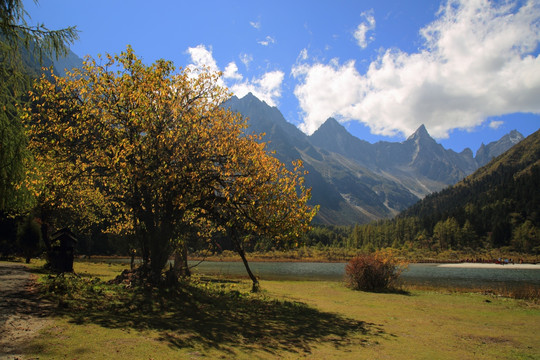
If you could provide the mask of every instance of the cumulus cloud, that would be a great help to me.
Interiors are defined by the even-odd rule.
[[[211,71],[219,71],[218,67],[213,57],[211,48],[208,49],[202,44],[195,47],[190,47],[187,51],[190,56],[193,63],[187,67],[193,70],[194,69],[199,69],[206,68]]]
[[[213,56],[211,47],[208,48],[202,44],[195,47],[188,48],[187,53],[190,55],[192,63],[186,67],[191,77],[196,77],[202,72],[208,71],[211,72],[216,72],[220,71],[215,60]],[[219,78],[217,82],[218,86],[226,86],[222,78]]]
[[[226,79],[238,80],[242,80],[243,76],[238,72],[238,67],[235,62],[230,62],[226,67],[224,71],[223,72],[223,77]]]
[[[282,85],[284,77],[284,73],[278,70],[267,72],[258,77],[247,80],[239,71],[237,64],[231,61],[225,68],[223,75],[218,81],[218,85],[222,86],[226,86],[237,96],[242,97],[250,92],[260,99],[272,106],[277,106],[281,93]],[[186,66],[194,76],[201,71],[210,70],[208,71],[216,72],[220,70],[212,54],[212,50],[203,45],[199,45],[195,47],[190,47],[187,51],[191,58],[192,64]],[[247,66],[252,61],[252,57],[243,53],[240,57],[242,62]]]
[[[264,40],[258,41],[258,44],[265,46],[267,46],[271,44],[273,44],[277,41],[272,37],[270,36],[266,36],[266,38]]]
[[[258,98],[264,101],[271,106],[277,106],[278,100],[281,96],[281,87],[284,77],[284,73],[280,70],[268,72],[259,77],[249,80],[251,81],[238,82],[229,87],[234,94],[240,97],[244,96],[250,92]]]
[[[292,75],[300,81],[294,90],[304,114],[302,130],[311,134],[330,115],[343,121],[356,120],[363,122],[376,134],[391,136],[399,134],[408,135],[424,123],[432,135],[438,138],[446,138],[451,129],[471,129],[483,123],[487,117],[520,112],[540,113],[540,56],[536,53],[540,39],[540,2],[532,0],[522,5],[505,2],[499,5],[483,0],[449,0],[439,11],[437,19],[419,32],[425,41],[423,49],[415,53],[408,53],[394,49],[386,50],[369,67],[365,74],[360,74],[356,69],[354,60],[342,62],[335,59],[326,64],[319,63],[309,64],[299,62],[292,68]]]
[[[335,116],[339,114],[340,109],[344,109],[356,102],[363,92],[362,89],[364,85],[361,77],[356,70],[354,64],[353,60],[339,67],[337,59],[333,59],[329,65],[318,64],[312,65],[299,65],[293,68],[292,75],[296,78],[302,78],[304,83],[296,87],[294,93],[299,100],[301,108],[305,111],[304,121],[300,126],[301,130],[309,134],[313,133],[328,117]]]
[[[367,37],[368,32],[375,29],[375,19],[373,15],[373,10],[368,12],[364,12],[360,15],[366,20],[359,24],[353,34],[355,39],[356,39],[357,43],[362,49],[366,48],[369,42],[373,41],[374,37],[373,36]]]

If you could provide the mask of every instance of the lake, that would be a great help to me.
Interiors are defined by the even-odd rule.
[[[533,265],[529,264],[515,265],[474,264],[462,263],[458,264],[410,264],[405,272],[401,275],[400,280],[403,284],[435,286],[455,288],[483,288],[488,289],[509,288],[528,286],[540,287],[540,265]],[[262,280],[308,280],[343,281],[345,272],[345,263],[295,262],[250,262],[250,267],[255,275]],[[247,274],[243,262],[233,262],[205,261],[201,263],[197,261],[189,261],[189,266],[196,266],[191,270],[197,273],[247,278]],[[109,259],[101,259],[79,260],[77,261],[108,262],[119,262],[129,264],[129,258],[113,258]]]
[[[540,266],[534,265],[522,265],[468,264],[410,264],[407,269],[401,276],[401,281],[406,284],[468,288],[491,288],[504,287],[509,288],[526,285],[540,287]],[[250,262],[250,267],[255,275],[262,280],[313,280],[342,281],[345,273],[345,263],[288,262]],[[191,270],[203,274],[216,274],[226,276],[235,276],[244,277],[248,275],[242,262],[218,262],[204,261]],[[199,262],[190,262],[191,267]]]

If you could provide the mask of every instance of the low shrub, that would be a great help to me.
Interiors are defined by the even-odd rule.
[[[349,261],[345,269],[347,286],[355,290],[372,291],[378,291],[391,289],[405,268],[404,264],[399,261],[389,252],[374,252],[376,253],[363,254],[356,256]]]

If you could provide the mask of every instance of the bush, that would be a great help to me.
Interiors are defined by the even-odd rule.
[[[363,254],[355,257],[348,262],[345,269],[347,286],[355,290],[372,291],[379,291],[391,288],[402,272],[405,268],[391,253],[379,252],[369,254]]]

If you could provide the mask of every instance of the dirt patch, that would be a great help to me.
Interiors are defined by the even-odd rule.
[[[30,273],[26,267],[21,264],[0,262],[0,360],[9,359],[26,359],[22,354],[25,346],[29,341],[38,334],[40,330],[50,324],[51,320],[47,319],[50,312],[50,305],[44,302],[38,297],[35,284],[36,276]]]

